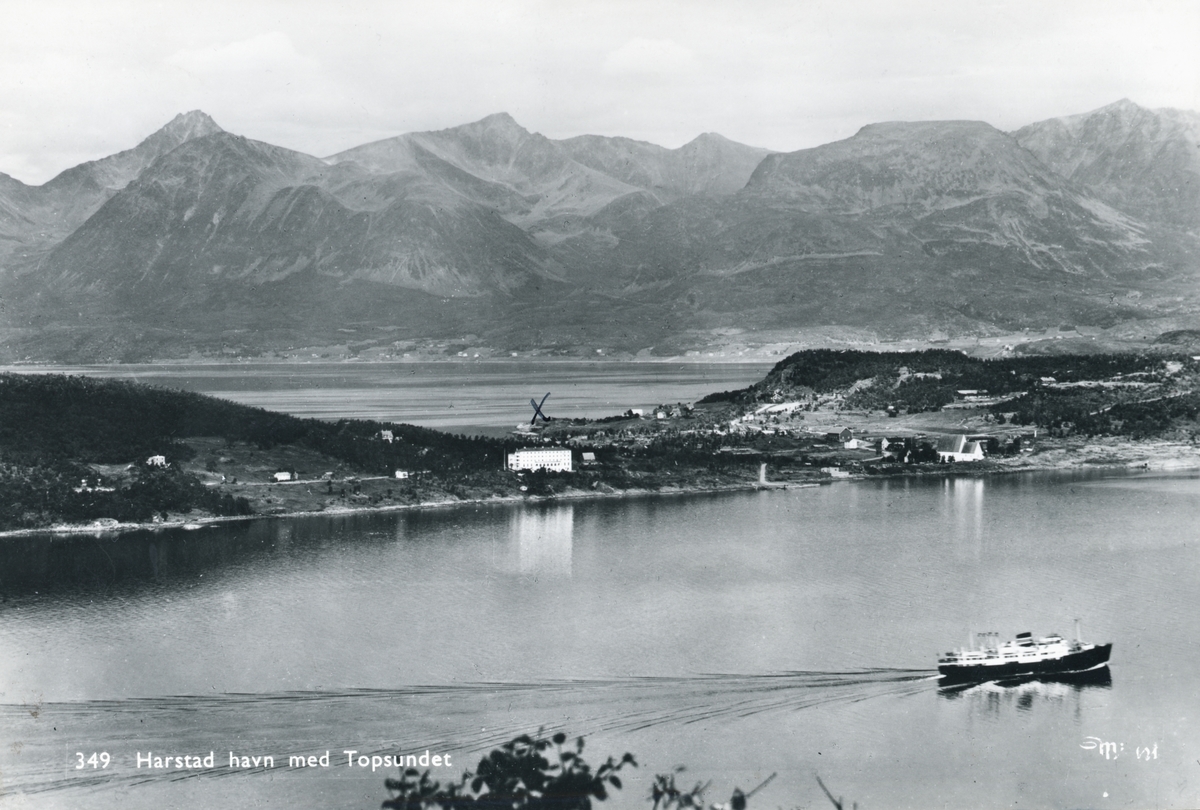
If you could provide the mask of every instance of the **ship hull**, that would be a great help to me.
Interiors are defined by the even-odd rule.
[[[1051,676],[1083,672],[1105,666],[1108,662],[1112,647],[1111,643],[1101,645],[1052,659],[1024,662],[1017,661],[993,664],[974,664],[970,665],[948,664],[938,665],[942,683],[971,683],[1043,676]]]

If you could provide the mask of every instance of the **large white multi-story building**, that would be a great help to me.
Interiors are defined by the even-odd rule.
[[[545,469],[551,471],[572,471],[572,453],[570,449],[552,448],[522,448],[508,455],[507,460],[508,470],[530,470]]]

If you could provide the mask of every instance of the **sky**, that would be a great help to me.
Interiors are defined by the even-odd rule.
[[[203,0],[0,0],[0,172],[37,185],[66,168],[132,147],[180,112],[201,108],[230,132],[319,156],[406,132],[453,127],[504,110],[528,129],[556,139],[582,134],[619,135],[677,148],[703,132],[785,152],[849,137],[865,124],[890,120],[977,119],[1008,131],[1037,120],[1092,110],[1126,97],[1143,106],[1200,110],[1200,2],[1177,0],[855,1],[673,0],[391,0]]]

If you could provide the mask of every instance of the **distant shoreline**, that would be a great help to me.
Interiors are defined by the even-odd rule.
[[[967,477],[973,478],[1034,472],[1063,472],[1073,470],[1118,470],[1128,473],[1181,473],[1200,469],[1200,447],[1187,443],[1156,440],[1088,440],[1039,452],[1036,458],[1005,458],[953,465],[927,465],[888,475],[855,474],[846,478],[802,482],[784,481],[762,483],[755,481],[713,486],[671,486],[658,489],[639,488],[605,491],[571,490],[546,496],[497,496],[374,506],[337,506],[320,509],[233,516],[204,516],[160,522],[124,523],[101,527],[90,524],[63,524],[60,528],[48,527],[0,531],[0,538],[37,536],[60,537],[112,534],[146,530],[165,530],[198,529],[220,524],[271,519],[293,519],[433,510],[482,505],[550,504],[564,502],[729,493],[765,490],[810,488],[835,484],[890,479]]]

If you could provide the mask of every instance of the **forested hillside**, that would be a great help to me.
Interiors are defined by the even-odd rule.
[[[467,477],[474,471],[498,468],[505,445],[495,440],[454,436],[418,427],[353,420],[330,422],[298,418],[191,393],[129,383],[72,376],[0,374],[0,528],[46,525],[57,520],[81,521],[101,517],[142,522],[163,511],[184,512],[199,508],[215,514],[246,514],[250,505],[180,469],[180,463],[197,455],[187,440],[202,437],[252,445],[265,451],[282,445],[302,448],[361,472],[390,475],[395,468],[419,468],[440,476]],[[100,465],[123,467],[121,476],[96,472]],[[147,458],[164,455],[165,466],[146,464]],[[392,443],[379,438],[382,429],[393,431]]]
[[[983,359],[948,350],[888,353],[807,349],[781,360],[762,381],[744,390],[713,395],[710,400],[746,404],[792,400],[836,400],[837,407],[847,410],[889,410],[895,414],[938,410],[956,403],[970,402],[990,410],[998,420],[1042,427],[1062,433],[1111,434],[1142,438],[1180,431],[1195,436],[1200,405],[1200,362],[1181,354],[1142,353],[1024,356]]]

